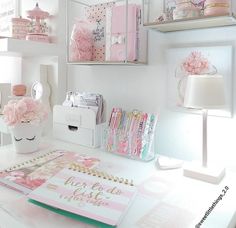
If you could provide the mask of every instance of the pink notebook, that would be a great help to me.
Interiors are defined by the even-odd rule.
[[[127,42],[127,60],[129,61],[133,61],[137,60],[138,42],[138,19],[140,11],[140,6],[138,6],[134,4],[129,4],[127,10],[128,8],[128,16],[126,21],[126,5],[124,5],[116,6],[112,8],[111,31],[111,51],[110,55],[111,61],[122,61],[126,60],[126,40]],[[126,22],[127,24],[127,38],[126,35]]]
[[[56,150],[34,158],[21,163],[0,172],[0,184],[20,192],[27,194],[41,185],[48,179],[54,175],[62,169],[70,165],[72,162],[77,161],[81,165],[88,168],[95,167],[100,161],[99,159],[95,158],[85,155],[74,152],[67,151],[61,150]]]
[[[117,226],[120,222],[126,211],[130,205],[136,192],[136,187],[133,186],[132,181],[117,177],[92,169],[82,167],[74,163],[70,168],[66,168],[62,170],[38,188],[31,192],[28,196],[31,201],[36,204],[42,206],[41,204],[64,211],[62,214],[69,216],[72,214],[93,220],[113,226]]]

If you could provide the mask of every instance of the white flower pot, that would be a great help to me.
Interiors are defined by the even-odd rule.
[[[11,133],[12,140],[16,153],[29,153],[37,151],[39,148],[41,138],[42,130],[42,126],[41,124],[37,125],[33,125],[29,123],[22,123],[10,129]]]

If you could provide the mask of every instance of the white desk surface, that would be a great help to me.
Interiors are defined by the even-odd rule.
[[[98,150],[91,149],[77,145],[69,144],[58,141],[49,141],[43,143],[42,149],[38,152],[28,155],[16,155],[13,150],[12,145],[8,146],[0,147],[0,168],[1,170],[21,161],[27,160],[40,154],[55,149],[64,149],[80,153],[99,158],[101,161],[100,166],[107,171],[118,176],[122,176],[133,179],[138,188],[138,193],[133,203],[118,228],[189,228],[194,227],[199,222],[213,202],[218,198],[226,185],[229,189],[221,201],[214,208],[201,227],[202,228],[236,228],[236,173],[227,170],[226,176],[219,185],[214,185],[184,177],[181,169],[165,171],[158,170],[153,162],[146,163],[132,160]],[[91,228],[92,226],[58,215],[50,211],[41,208],[27,202],[27,198],[21,194],[5,187],[0,186],[0,228],[72,228],[76,227],[81,228]]]

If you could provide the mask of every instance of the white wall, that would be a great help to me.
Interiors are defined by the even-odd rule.
[[[203,30],[185,31],[165,34],[151,31],[149,35],[149,61],[147,66],[68,66],[68,90],[74,90],[95,92],[103,94],[107,102],[107,114],[109,115],[112,107],[120,107],[131,110],[135,108],[159,114],[160,119],[157,127],[156,148],[158,153],[180,158],[188,160],[201,158],[201,116],[168,110],[166,103],[167,77],[165,59],[165,48],[172,47],[194,46],[205,45],[232,44],[235,48],[236,42],[236,27],[226,27]],[[208,139],[210,159],[217,160],[230,166],[236,166],[235,158],[236,142],[234,138],[236,134],[236,122],[235,118],[231,118],[209,117],[208,127],[209,133]],[[234,68],[233,78],[235,73]]]
[[[123,107],[125,109],[132,109],[137,108],[146,110],[150,112],[160,112],[160,109],[164,102],[163,97],[159,96],[159,94],[164,94],[165,89],[163,86],[165,79],[164,56],[164,51],[163,34],[153,33],[150,37],[150,45],[155,43],[149,51],[150,60],[148,65],[140,66],[116,66],[112,65],[98,66],[78,66],[74,65],[68,66],[68,90],[75,90],[93,92],[97,92],[103,94],[107,102],[107,108],[108,114],[114,105],[115,106]],[[157,39],[160,42],[156,42]]]
[[[19,57],[1,56],[0,57],[0,83],[9,83],[16,84],[21,83],[22,62],[22,59]]]

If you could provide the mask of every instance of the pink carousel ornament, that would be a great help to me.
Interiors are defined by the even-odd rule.
[[[27,17],[31,19],[30,28],[29,32],[27,35],[26,39],[28,40],[44,42],[50,42],[48,34],[47,35],[48,30],[47,23],[46,25],[45,19],[49,18],[49,13],[40,9],[38,3],[36,3],[36,5],[34,9],[33,10],[29,10],[25,13],[27,13]]]

